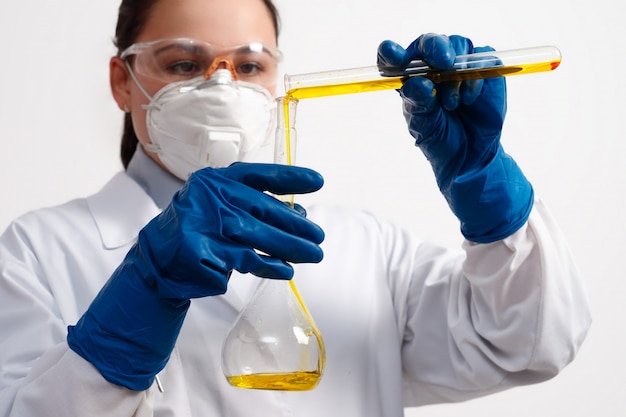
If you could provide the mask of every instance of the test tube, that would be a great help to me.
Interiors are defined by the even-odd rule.
[[[437,70],[430,67],[422,60],[414,60],[403,70],[373,66],[291,75],[285,74],[285,90],[287,96],[300,99],[400,88],[407,78],[415,76],[424,76],[436,83],[451,81],[459,81],[551,71],[557,68],[561,61],[561,54],[559,49],[553,46],[534,47],[499,51],[493,51],[457,56],[452,68],[444,70]]]

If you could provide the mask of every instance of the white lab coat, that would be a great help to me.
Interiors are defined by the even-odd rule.
[[[66,347],[66,327],[76,322],[135,240],[138,231],[159,211],[147,194],[124,173],[119,173],[96,195],[25,215],[11,224],[0,240],[0,332],[0,416],[174,416],[295,416],[390,417],[403,415],[403,407],[442,402],[459,401],[550,378],[574,358],[591,321],[583,285],[562,236],[540,201],[536,202],[528,224],[504,241],[484,245],[465,242],[462,250],[452,251],[426,243],[405,231],[365,213],[336,208],[309,208],[309,217],[325,228],[324,259],[319,265],[296,265],[297,284],[326,341],[327,361],[325,374],[317,389],[299,393],[247,390],[230,387],[221,373],[220,354],[222,339],[259,280],[253,276],[234,275],[227,295],[194,300],[169,363],[160,376],[164,390],[132,391],[107,383],[91,365]]]

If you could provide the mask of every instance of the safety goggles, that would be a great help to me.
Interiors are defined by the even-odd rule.
[[[125,60],[134,55],[132,62],[134,73],[167,83],[186,80],[200,76],[210,76],[211,68],[226,60],[232,66],[231,71],[241,80],[258,84],[267,88],[275,85],[277,80],[278,65],[283,55],[275,47],[259,43],[252,43],[226,48],[219,47],[203,41],[189,38],[170,38],[141,43],[135,43],[122,52],[120,57]]]

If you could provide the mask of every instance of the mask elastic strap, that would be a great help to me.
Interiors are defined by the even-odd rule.
[[[138,80],[128,61],[125,61],[126,68],[127,68],[131,77],[139,89],[150,102],[150,104],[141,106],[146,110],[153,108],[158,110],[160,108],[157,103],[154,102],[153,97],[150,96]]]
[[[153,99],[147,92],[139,82],[131,67],[127,61],[124,62],[128,70],[131,77],[139,89],[150,102],[150,104],[146,105],[142,105],[142,108],[148,110],[152,108],[159,109],[158,104],[153,101]],[[145,143],[141,145],[147,152],[159,154],[161,149],[158,145],[151,143]]]

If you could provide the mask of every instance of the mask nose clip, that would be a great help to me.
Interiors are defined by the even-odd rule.
[[[212,63],[207,69],[204,74],[205,81],[215,76],[221,77],[227,70],[230,74],[231,81],[236,81],[238,77],[233,63],[228,57],[222,56],[217,56]]]

